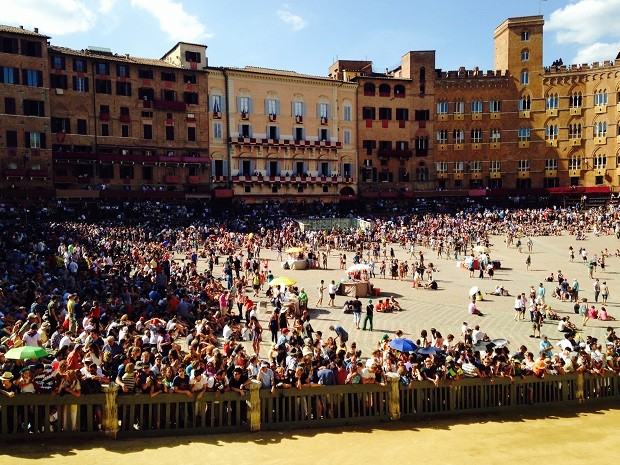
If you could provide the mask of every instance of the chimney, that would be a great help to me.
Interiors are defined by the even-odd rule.
[[[24,29],[24,26],[22,25],[19,26],[20,29]]]
[[[39,33],[39,31],[38,27],[35,27],[34,30],[35,33]]]

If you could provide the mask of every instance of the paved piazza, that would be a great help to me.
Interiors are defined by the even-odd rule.
[[[333,250],[329,258],[327,270],[283,270],[277,260],[276,251],[261,250],[261,258],[268,258],[274,276],[288,276],[298,281],[298,286],[304,287],[310,298],[309,305],[313,328],[329,335],[329,325],[340,324],[349,332],[350,341],[356,341],[364,356],[368,356],[384,333],[393,334],[400,329],[411,339],[417,339],[422,329],[436,328],[445,337],[452,332],[458,341],[462,322],[466,320],[471,327],[477,325],[492,338],[505,338],[510,341],[510,351],[515,351],[522,343],[536,353],[539,340],[530,338],[532,329],[527,311],[525,321],[514,322],[514,297],[517,292],[529,292],[529,288],[543,282],[547,292],[546,300],[560,316],[566,315],[581,328],[581,317],[573,313],[573,304],[550,297],[556,283],[544,282],[545,277],[560,270],[570,282],[576,277],[580,285],[580,296],[593,301],[593,280],[589,279],[587,267],[577,255],[574,262],[569,261],[569,245],[577,251],[585,246],[589,258],[607,248],[611,256],[606,259],[604,273],[599,267],[594,275],[609,285],[608,313],[614,317],[620,317],[620,286],[619,281],[620,257],[613,256],[620,243],[614,236],[595,236],[588,234],[586,241],[576,241],[573,236],[534,237],[530,271],[526,271],[527,250],[525,243],[521,253],[514,247],[506,248],[503,236],[492,236],[491,259],[500,261],[502,268],[495,271],[494,279],[470,278],[467,269],[457,268],[455,259],[436,258],[436,252],[417,246],[416,251],[424,251],[425,263],[432,262],[438,268],[434,276],[439,286],[438,290],[413,289],[411,276],[403,281],[376,278],[372,280],[373,285],[381,289],[381,297],[373,297],[373,301],[393,294],[405,311],[394,313],[374,313],[374,331],[355,330],[352,315],[342,314],[342,306],[348,297],[336,296],[336,308],[316,307],[318,282],[323,278],[326,285],[333,279],[337,282],[347,274],[338,267],[338,250]],[[499,282],[510,291],[511,297],[487,296],[478,306],[485,316],[470,316],[466,308],[469,302],[468,291],[473,286],[478,286],[483,293],[491,292]],[[606,326],[617,326],[615,321],[589,321],[582,335],[591,335],[603,340]],[[541,334],[547,334],[553,344],[563,336],[557,330],[557,321],[545,321]],[[262,313],[258,316],[264,329],[261,357],[266,357],[269,347],[268,314]],[[397,259],[410,261],[408,251],[392,243]],[[347,251],[347,267],[352,264],[353,253]],[[325,292],[324,305],[329,301]],[[263,292],[260,300],[266,300]],[[367,298],[362,298],[365,307]]]

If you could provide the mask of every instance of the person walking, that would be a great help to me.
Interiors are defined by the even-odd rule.
[[[600,286],[600,290],[601,294],[602,302],[603,305],[607,305],[607,300],[609,295],[609,291],[608,286],[604,280]]]
[[[321,307],[323,304],[324,290],[325,292],[326,288],[324,284],[324,280],[321,280],[319,285],[317,287],[318,295],[318,299],[316,305],[317,307]]]
[[[328,305],[328,306],[333,307],[335,302],[335,298],[336,292],[338,288],[338,285],[336,285],[334,280],[332,280],[328,287],[329,300]]]
[[[360,329],[361,318],[362,310],[362,302],[358,299],[357,298],[352,302],[353,312],[353,318],[356,329]]]
[[[595,279],[593,286],[594,296],[595,303],[598,303],[598,299],[601,291],[601,286],[599,282],[599,278]]]
[[[531,263],[531,257],[529,254],[526,259],[526,270],[529,271],[530,271]]]
[[[374,306],[371,298],[368,300],[368,304],[366,307],[366,314],[364,320],[362,329],[365,331],[367,326],[367,323],[369,323],[370,331],[373,331],[373,322]]]

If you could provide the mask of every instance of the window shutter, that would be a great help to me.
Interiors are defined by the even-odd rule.
[[[209,95],[208,106],[208,111],[214,111],[214,99],[212,95]]]
[[[40,147],[43,149],[47,148],[46,147],[46,134],[44,133],[40,133]]]
[[[37,87],[42,87],[43,83],[43,75],[42,71],[38,71],[36,72],[37,78]]]
[[[319,118],[320,118],[320,105],[318,102],[316,105],[316,117]]]
[[[252,125],[249,125],[249,137],[253,137],[253,130]]]
[[[331,119],[331,105],[329,104],[327,104],[327,113],[326,115],[328,119]]]
[[[267,115],[269,112],[269,100],[267,99],[265,99],[264,102],[265,115]]]
[[[240,113],[241,113],[241,98],[239,97],[236,98],[237,108],[237,112]]]
[[[275,109],[276,115],[280,115],[280,101],[278,100],[276,100],[275,105]]]
[[[31,147],[30,136],[30,132],[25,132],[24,135],[25,133],[24,138],[25,136],[24,144],[26,148],[30,148]]]
[[[6,69],[2,66],[0,66],[0,83],[4,83],[4,69]]]
[[[303,102],[301,103],[302,113],[302,117],[306,117],[307,116],[306,113],[306,106],[305,102]]]
[[[291,101],[291,115],[292,117],[296,116],[294,110],[295,106],[295,102],[293,101]],[[1,75],[0,78],[1,80]]]
[[[253,99],[251,98],[249,98],[249,102],[248,109],[249,114],[253,114]]]

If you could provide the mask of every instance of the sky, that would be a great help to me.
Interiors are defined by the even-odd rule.
[[[508,17],[543,14],[545,20],[544,65],[561,57],[565,64],[613,60],[620,50],[620,0],[355,0],[144,0],[0,0],[0,23],[34,29],[51,37],[52,44],[80,50],[89,46],[108,47],[115,53],[159,59],[178,41],[206,44],[209,66],[241,67],[252,66],[294,71],[317,76],[326,76],[330,65],[338,59],[371,60],[376,71],[395,68],[404,54],[412,50],[436,50],[436,68],[450,71],[459,67],[493,69],[493,30]]]

